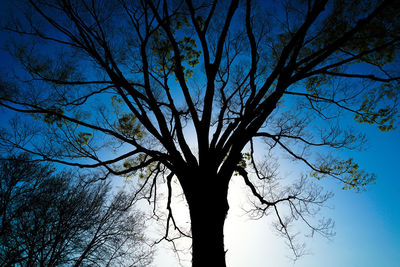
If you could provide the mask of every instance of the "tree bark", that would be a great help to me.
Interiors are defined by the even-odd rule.
[[[203,184],[205,184],[206,188],[198,187],[192,196],[188,200],[191,220],[192,240],[192,267],[202,267],[206,266],[225,267],[224,230],[224,225],[229,207],[227,199],[228,185],[224,186],[218,186],[216,183],[203,181]]]

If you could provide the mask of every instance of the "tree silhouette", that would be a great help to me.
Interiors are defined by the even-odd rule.
[[[330,220],[314,225],[309,220],[329,196],[309,180],[330,177],[342,183],[344,189],[361,190],[376,178],[361,169],[354,159],[341,159],[336,151],[359,148],[364,142],[363,136],[351,128],[350,116],[358,122],[376,125],[383,131],[393,130],[396,124],[398,92],[399,4],[395,1],[281,1],[167,1],[109,1],[71,0],[47,1],[17,1],[13,17],[2,27],[7,33],[9,52],[17,59],[15,75],[3,75],[0,102],[3,107],[32,116],[12,121],[12,130],[6,128],[1,135],[3,146],[11,145],[44,160],[85,168],[100,168],[108,174],[142,177],[141,191],[148,187],[149,199],[157,196],[157,181],[163,181],[168,187],[166,230],[165,239],[170,240],[169,231],[172,225],[182,235],[188,235],[176,224],[171,203],[173,177],[178,180],[190,209],[193,266],[206,266],[211,258],[214,266],[225,266],[225,253],[223,241],[223,226],[229,207],[227,199],[229,182],[236,175],[242,177],[254,198],[254,215],[274,214],[277,220],[277,228],[286,238],[296,257],[300,252],[289,226],[294,220],[302,220],[315,231],[325,235],[330,233]],[[276,170],[271,161],[280,150],[301,163],[311,172],[290,186],[277,186]],[[258,162],[256,150],[267,152],[265,162]],[[289,215],[283,216],[281,206],[288,207]]]
[[[107,266],[119,264],[126,266],[146,266],[152,261],[152,251],[145,243],[143,215],[138,211],[133,210],[131,200],[125,193],[111,194],[109,185],[103,182],[99,183],[84,183],[83,179],[74,179],[71,173],[62,173],[56,174],[50,165],[31,161],[27,154],[9,157],[1,160],[0,165],[1,184],[0,199],[1,203],[0,210],[0,238],[1,242],[0,253],[1,266]]]

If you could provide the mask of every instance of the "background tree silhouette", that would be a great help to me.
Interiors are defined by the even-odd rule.
[[[11,18],[2,26],[8,35],[7,47],[18,63],[14,63],[15,75],[3,75],[0,104],[11,111],[32,115],[12,122],[13,130],[5,129],[1,135],[3,146],[12,145],[41,159],[84,168],[100,168],[108,175],[137,175],[143,179],[136,195],[143,189],[152,197],[157,198],[157,180],[163,181],[168,189],[165,239],[170,240],[169,233],[172,225],[182,236],[192,236],[192,266],[206,266],[211,258],[215,266],[225,266],[223,227],[229,207],[227,199],[229,183],[235,174],[243,178],[254,199],[254,215],[275,215],[277,229],[285,236],[296,257],[302,252],[289,228],[294,220],[302,220],[315,232],[330,235],[331,220],[324,220],[312,225],[312,220],[319,208],[330,196],[309,181],[330,177],[342,183],[343,189],[361,190],[375,179],[375,175],[364,172],[353,159],[341,159],[338,152],[344,149],[358,149],[364,142],[363,136],[351,128],[350,116],[360,123],[374,124],[385,132],[396,127],[398,92],[399,4],[395,1],[283,1],[275,2],[237,1],[98,1],[80,0],[38,1],[16,1]],[[310,171],[295,183],[280,187],[275,178],[276,170],[271,160],[278,151],[284,151],[293,159],[302,163]],[[190,211],[191,233],[181,230],[175,219],[171,204],[172,182],[175,176],[182,189]],[[265,162],[258,161],[256,150],[267,152]]]
[[[88,265],[105,266],[120,264],[124,266],[148,266],[152,259],[152,250],[145,244],[146,240],[144,233],[144,216],[138,211],[134,211],[131,199],[122,191],[116,194],[110,193],[110,187],[106,182],[96,183],[89,183],[81,178],[74,178],[73,173],[56,173],[51,165],[32,161],[27,155],[9,156],[1,160],[0,165],[1,185],[0,198],[1,206],[0,211],[1,239],[0,258],[2,266],[59,266],[63,265],[74,266],[84,266]]]

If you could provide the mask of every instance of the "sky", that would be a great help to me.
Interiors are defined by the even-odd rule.
[[[312,239],[304,238],[309,254],[304,256],[294,263],[291,259],[291,252],[285,244],[285,240],[277,236],[272,229],[271,222],[268,217],[256,221],[250,220],[245,216],[240,208],[241,201],[245,197],[241,191],[242,183],[237,179],[231,184],[230,199],[231,209],[229,213],[225,228],[227,256],[227,266],[232,267],[263,267],[267,266],[282,267],[292,266],[297,267],[394,267],[399,266],[400,258],[400,200],[399,196],[400,188],[400,129],[386,133],[381,132],[374,126],[358,125],[366,134],[369,140],[367,150],[359,152],[349,152],[348,156],[355,158],[362,168],[377,175],[376,185],[369,186],[365,192],[357,193],[350,191],[342,191],[340,184],[320,181],[326,189],[332,191],[335,195],[329,202],[329,208],[323,209],[322,213],[327,217],[334,218],[336,235],[330,240],[325,239],[317,235]],[[167,244],[161,244],[154,263],[155,267],[177,266],[177,261],[173,253],[164,248]],[[6,60],[5,54],[0,53],[0,61]],[[5,119],[4,114],[0,114],[0,121]]]
[[[336,235],[329,240],[316,234],[313,238],[303,238],[305,231],[299,237],[305,241],[308,254],[294,262],[290,250],[286,244],[284,239],[276,235],[268,217],[256,221],[248,219],[239,207],[246,197],[241,191],[244,183],[235,178],[230,187],[230,209],[225,227],[225,246],[227,250],[227,267],[263,267],[267,266],[282,267],[377,267],[397,267],[400,261],[400,200],[399,196],[400,186],[400,130],[384,133],[371,126],[359,125],[365,132],[369,140],[367,148],[363,151],[347,153],[354,158],[365,170],[377,174],[376,184],[369,186],[366,191],[358,193],[351,191],[343,191],[338,183],[325,183],[320,181],[326,190],[332,191],[335,195],[328,203],[328,207],[322,210],[323,215],[334,219]],[[155,266],[159,267],[168,266],[178,266],[174,254],[168,251],[168,245],[164,244],[159,247],[158,256],[155,260]],[[186,261],[183,266],[190,266]]]
[[[400,188],[400,176],[398,170],[400,163],[400,132],[381,133],[371,128],[366,132],[370,139],[368,150],[353,155],[366,170],[376,173],[378,177],[375,185],[369,187],[366,192],[356,193],[349,191],[342,191],[338,185],[327,186],[336,194],[330,201],[331,209],[326,209],[322,212],[334,219],[336,236],[330,241],[317,236],[312,240],[306,241],[311,254],[300,259],[294,265],[286,256],[291,252],[282,243],[283,241],[269,234],[270,228],[261,221],[255,223],[249,233],[250,237],[242,231],[239,232],[242,237],[246,241],[250,240],[254,249],[250,253],[255,256],[245,257],[249,259],[254,259],[250,264],[243,259],[236,259],[230,266],[234,267],[255,266],[253,267],[270,266],[282,267],[286,266],[309,267],[316,267],[320,266],[329,267],[343,266],[348,267],[372,267],[376,266],[389,267],[396,267],[400,261],[400,201],[398,197]],[[239,229],[246,229],[244,226]]]

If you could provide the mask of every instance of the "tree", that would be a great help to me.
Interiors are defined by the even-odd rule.
[[[0,261],[2,266],[108,266],[118,264],[126,266],[148,266],[152,258],[152,250],[145,243],[143,215],[138,211],[133,210],[130,198],[122,191],[112,196],[109,185],[103,182],[99,183],[86,183],[81,179],[74,179],[71,173],[56,173],[50,165],[31,160],[27,155],[9,156],[7,160],[2,159],[0,163],[1,183],[0,198],[1,202],[0,217],[1,233]]]
[[[175,177],[182,189],[190,210],[193,266],[205,266],[211,257],[215,266],[225,266],[223,227],[229,207],[227,199],[229,183],[235,175],[242,177],[254,199],[256,215],[275,214],[278,229],[286,238],[296,257],[299,251],[289,226],[296,219],[305,221],[311,229],[324,235],[329,234],[330,220],[313,226],[309,220],[329,196],[309,181],[330,177],[342,183],[344,189],[361,190],[375,179],[375,175],[364,172],[353,159],[342,159],[339,152],[345,149],[358,149],[365,139],[351,127],[350,116],[358,122],[375,125],[384,132],[396,128],[398,92],[399,5],[397,1],[354,1],[350,3],[341,0],[279,1],[179,1],[109,1],[69,0],[49,1],[30,0],[18,2],[16,15],[2,27],[9,33],[8,49],[18,62],[15,78],[4,75],[0,100],[2,106],[13,111],[31,115],[31,120],[36,119],[37,128],[30,126],[28,132],[21,121],[14,121],[13,128],[19,133],[11,135],[9,130],[4,130],[2,135],[3,145],[11,144],[44,160],[85,168],[100,168],[109,174],[141,177],[141,191],[148,187],[149,199],[157,197],[157,181],[165,182],[168,190],[165,240],[172,225],[183,237],[187,235],[176,222],[171,205],[172,182]],[[283,151],[290,157],[303,164],[309,171],[297,184],[278,187],[275,177],[276,171],[271,161],[278,151]],[[260,164],[255,150],[266,151],[266,161]],[[288,217],[283,216],[282,205],[289,209]]]

